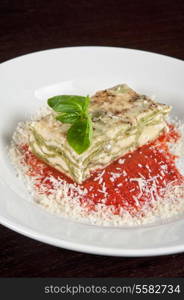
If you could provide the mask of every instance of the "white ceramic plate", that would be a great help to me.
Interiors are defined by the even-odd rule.
[[[174,105],[174,113],[182,117],[184,109],[184,61],[148,52],[128,49],[105,47],[75,47],[71,48],[55,49],[22,56],[4,63],[0,65],[0,179],[0,223],[22,234],[53,245],[79,251],[97,254],[120,256],[141,256],[166,254],[184,251],[184,217],[176,220],[170,220],[165,224],[158,224],[135,228],[118,228],[94,226],[74,222],[68,219],[51,215],[30,201],[30,197],[24,186],[16,177],[7,155],[7,146],[18,121],[29,119],[32,112],[42,105],[48,97],[55,94],[64,93],[90,94],[96,90],[101,89],[125,82],[139,92],[156,96],[162,102]]]

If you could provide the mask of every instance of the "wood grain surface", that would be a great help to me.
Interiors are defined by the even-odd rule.
[[[32,0],[28,1],[18,0],[0,0],[0,63],[20,55],[40,50],[59,47],[86,45],[96,45],[125,47],[155,52],[184,59],[184,0],[161,0],[157,1],[141,0],[90,0]],[[156,257],[130,258],[117,258],[79,253],[53,247],[33,240],[0,226],[0,277],[114,277],[184,277],[184,254]]]

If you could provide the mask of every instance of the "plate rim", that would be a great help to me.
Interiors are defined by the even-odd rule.
[[[48,237],[48,235],[42,234],[35,231],[27,228],[15,222],[11,222],[7,219],[0,216],[0,224],[26,237],[31,238],[39,242],[42,242],[49,245],[73,251],[85,253],[95,255],[118,257],[147,257],[167,255],[180,253],[184,251],[184,244],[179,246],[170,246],[166,248],[162,247],[158,248],[146,249],[127,249],[125,250],[121,249],[97,247],[98,246],[87,246],[84,244],[80,244],[73,242],[65,241],[58,238]]]
[[[79,46],[68,46],[52,48],[45,49],[31,52],[24,54],[19,55],[10,59],[4,61],[0,63],[0,67],[3,64],[12,62],[12,61],[16,60],[29,56],[36,54],[39,54],[47,52],[57,51],[65,49],[68,50],[72,49],[76,49],[83,48],[81,49],[89,48],[93,48],[98,49],[96,48],[109,49],[120,50],[135,51],[144,54],[150,54],[160,56],[174,60],[184,63],[184,60],[180,58],[174,57],[170,55],[167,55],[160,53],[152,51],[145,50],[134,48],[125,47],[109,46],[92,45],[86,46],[87,45],[83,45]]]

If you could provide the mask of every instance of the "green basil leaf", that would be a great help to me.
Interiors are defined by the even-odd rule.
[[[92,122],[88,110],[90,99],[89,95],[87,97],[72,95],[60,95],[48,99],[48,105],[55,111],[59,113],[56,117],[56,119],[63,123],[68,123],[73,125],[70,128],[67,133],[67,140],[71,147],[79,154],[83,153],[86,149],[90,146],[92,137]]]
[[[87,150],[89,147],[91,143],[92,133],[92,123],[90,117],[85,117],[87,118],[80,119],[75,122],[70,128],[67,133],[67,140],[71,147],[79,154],[80,154]]]
[[[87,112],[90,101],[90,97],[87,95],[85,98],[84,111],[85,112]]]
[[[74,110],[83,112],[82,111],[84,110],[85,102],[86,97],[73,95],[59,95],[61,96],[56,96],[48,99],[48,105],[54,110],[58,112],[74,112]]]
[[[63,123],[67,123],[72,124],[80,118],[80,114],[76,113],[64,113],[59,115],[55,118],[58,120]]]
[[[81,112],[79,108],[78,110],[78,107],[72,104],[59,104],[53,108],[56,112],[71,113],[79,112],[78,113],[80,114]]]

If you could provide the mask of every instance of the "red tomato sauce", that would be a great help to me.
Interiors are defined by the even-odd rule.
[[[82,189],[86,189],[87,193],[80,198],[81,204],[85,206],[90,210],[95,210],[96,204],[101,203],[113,206],[115,214],[119,214],[121,209],[126,209],[129,213],[134,214],[147,202],[151,205],[152,201],[164,196],[165,188],[170,184],[184,184],[184,178],[176,167],[175,162],[176,157],[170,153],[168,146],[168,142],[175,143],[180,137],[173,125],[169,125],[169,132],[165,132],[158,138],[154,141],[139,148],[135,151],[127,154],[112,163],[103,170],[99,170],[92,174],[90,178],[86,180],[83,184],[77,185]],[[28,166],[27,176],[37,177],[35,187],[40,193],[43,193],[42,186],[44,183],[44,193],[49,194],[54,187],[52,182],[48,177],[53,176],[56,180],[61,179],[69,183],[74,183],[70,178],[53,168],[49,166],[37,158],[34,154],[30,152],[28,145],[22,145],[23,160],[22,163]]]

